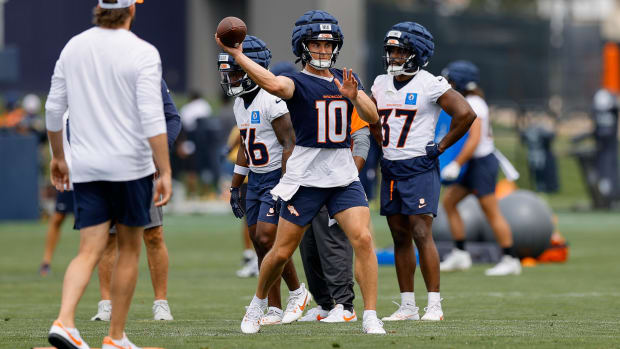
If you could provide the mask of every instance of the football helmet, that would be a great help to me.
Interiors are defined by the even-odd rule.
[[[335,17],[325,11],[317,10],[312,10],[303,14],[295,23],[292,35],[292,48],[294,55],[298,58],[297,63],[300,59],[303,64],[308,63],[317,70],[324,70],[333,67],[343,44],[343,35]],[[329,59],[314,59],[312,56],[307,44],[310,41],[328,41],[332,42],[332,52]]]
[[[221,52],[218,57],[218,69],[220,73],[220,84],[225,93],[229,96],[239,96],[252,91],[259,87],[258,85],[248,77],[247,73],[235,62],[234,58],[227,53]],[[270,51],[262,40],[252,35],[246,35],[242,45],[243,53],[252,60],[266,69],[269,67],[270,61],[272,56]]]
[[[433,37],[425,27],[415,22],[401,22],[391,27],[384,39],[384,50],[385,54],[383,57],[384,67],[389,75],[415,75],[419,70],[427,65],[434,52],[434,41]],[[399,57],[391,56],[391,51],[395,48],[400,48],[407,51],[409,55],[403,59]]]
[[[480,79],[479,70],[476,65],[469,61],[463,60],[460,60],[449,63],[442,71],[442,75],[450,82],[451,82],[456,90],[462,93],[474,90],[479,86]]]

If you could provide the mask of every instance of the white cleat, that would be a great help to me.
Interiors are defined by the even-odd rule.
[[[386,334],[386,332],[383,327],[383,322],[380,320],[375,316],[373,317],[369,317],[363,320],[363,332],[367,334]]]
[[[491,268],[485,271],[485,275],[490,276],[520,275],[521,273],[521,264],[519,259],[508,255],[504,255],[498,264]]]
[[[249,334],[253,334],[259,332],[261,324],[261,318],[265,315],[264,310],[258,305],[252,305],[247,307],[246,312],[242,320],[241,325],[241,329],[242,333]]]
[[[245,263],[241,269],[237,270],[236,275],[241,278],[249,278],[258,276],[259,273],[258,262],[257,258],[252,258],[247,262]]]
[[[111,337],[107,336],[104,338],[101,349],[141,349],[141,348],[137,346],[130,341],[129,340],[125,334],[124,332],[123,334],[123,338],[120,340],[113,340]]]
[[[357,317],[354,310],[353,312],[345,310],[342,304],[336,304],[333,309],[329,312],[328,316],[319,322],[329,323],[352,322],[357,321]]]
[[[469,252],[454,248],[446,257],[443,262],[440,263],[440,271],[460,271],[469,269],[472,265],[472,261],[471,256]]]
[[[383,321],[394,321],[415,320],[420,320],[419,312],[419,308],[411,304],[404,304],[400,305],[396,302],[392,302],[399,306],[399,307],[392,315],[382,318]]]
[[[167,300],[156,300],[153,305],[152,312],[153,310],[154,320],[158,320],[171,321],[173,320],[173,316],[171,314],[170,308],[168,303]]]
[[[422,316],[421,320],[426,321],[439,321],[444,320],[443,313],[441,305],[441,300],[443,299],[440,299],[440,301],[436,303],[430,305],[424,308],[425,312],[426,313]]]
[[[101,300],[98,304],[98,311],[96,315],[91,318],[91,321],[110,321],[112,308],[110,300]]]
[[[281,322],[283,315],[283,311],[280,309],[276,307],[269,307],[267,313],[263,316],[262,317],[260,323],[262,325],[272,325],[281,324]]]
[[[313,322],[320,321],[325,318],[329,315],[329,311],[325,310],[319,305],[319,306],[312,308],[307,311],[305,315],[298,320],[300,322]]]
[[[48,340],[51,345],[57,348],[62,349],[90,349],[89,345],[82,339],[78,330],[74,328],[67,328],[62,325],[59,321],[54,321],[48,335]]]
[[[301,284],[302,291],[299,295],[295,296],[291,294],[289,295],[289,299],[287,303],[287,306],[282,319],[282,323],[285,324],[291,323],[297,320],[302,317],[304,310],[311,300],[311,295],[305,287],[304,283]]]

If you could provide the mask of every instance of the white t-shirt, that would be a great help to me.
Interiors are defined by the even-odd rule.
[[[481,123],[480,138],[479,142],[473,154],[473,158],[480,158],[488,155],[495,150],[492,132],[489,117],[489,109],[484,99],[479,96],[470,94],[466,99],[476,114]]]
[[[243,98],[239,97],[235,99],[235,103],[233,108],[236,121],[245,145],[246,155],[250,169],[256,173],[266,173],[281,168],[283,147],[279,142],[273,129],[271,123],[276,119],[288,112],[286,104],[282,99],[270,94],[262,89],[260,89],[249,106],[245,107]]]
[[[195,131],[197,124],[197,120],[201,118],[206,118],[212,115],[212,109],[209,103],[205,99],[200,98],[192,101],[187,104],[181,108],[180,112],[183,128],[187,131]]]
[[[448,82],[441,76],[437,77],[424,70],[420,70],[405,86],[398,90],[394,86],[393,81],[394,77],[386,74],[381,75],[376,78],[371,89],[373,97],[376,101],[383,127],[383,156],[388,160],[403,160],[426,155],[426,145],[435,138],[435,128],[441,109],[437,102],[438,98],[451,88]]]
[[[155,172],[151,149],[147,138],[166,133],[161,90],[161,63],[159,54],[156,48],[129,31],[122,29],[108,29],[94,27],[73,37],[64,47],[56,64],[46,105],[46,124],[49,131],[60,131],[63,126],[62,115],[69,109],[69,123],[71,136],[72,182],[77,183],[96,181],[127,181],[142,178]]]

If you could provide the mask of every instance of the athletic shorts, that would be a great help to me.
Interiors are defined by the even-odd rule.
[[[303,227],[309,224],[318,213],[323,205],[327,206],[329,216],[333,218],[334,215],[349,208],[361,206],[368,207],[368,201],[362,185],[359,181],[355,181],[346,186],[329,188],[307,187],[300,187],[293,197],[288,201],[282,204],[280,212],[280,216],[289,221],[295,224]]]
[[[136,180],[119,182],[99,181],[80,183],[74,183],[75,211],[75,228],[80,229],[100,224],[108,221],[117,222],[131,227],[146,226],[151,222],[149,213],[153,198],[153,174]]]
[[[73,191],[65,191],[63,192],[57,192],[55,207],[55,211],[64,214],[73,213],[74,209],[74,196]]]
[[[144,227],[144,229],[148,229],[158,227],[163,225],[163,210],[161,206],[159,207],[155,206],[155,202],[151,199],[151,205],[149,209],[149,214],[151,222]],[[110,230],[110,234],[116,234],[116,229],[115,222],[112,223]],[[153,181],[153,192],[155,189],[155,181]]]
[[[248,179],[247,192],[245,198],[247,223],[249,227],[260,221],[273,224],[278,224],[279,217],[275,213],[275,201],[270,193],[271,189],[277,185],[281,177],[282,173],[282,169],[278,169],[265,173],[257,173],[250,171]]]
[[[430,170],[428,171],[416,174],[407,179],[397,180],[382,179],[381,188],[381,201],[380,214],[384,216],[389,216],[397,214],[410,215],[432,214],[435,218],[438,209],[440,190],[440,178],[438,170]]]
[[[495,192],[499,164],[497,159],[493,153],[480,158],[472,158],[468,163],[468,167],[463,175],[456,183],[470,190],[475,195],[478,197],[482,197]]]

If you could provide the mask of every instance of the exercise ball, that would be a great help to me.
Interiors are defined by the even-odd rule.
[[[500,210],[507,221],[512,231],[515,251],[520,258],[529,257],[538,257],[543,251],[549,247],[551,237],[553,230],[552,211],[545,202],[534,193],[526,190],[517,190],[499,201],[499,206]],[[495,241],[494,233],[485,218],[482,224],[482,236],[485,241]]]
[[[465,229],[466,241],[479,241],[481,238],[482,225],[484,218],[477,199],[474,195],[469,195],[456,206],[463,222]],[[433,222],[433,236],[436,241],[452,241],[452,237],[446,213],[441,203],[437,215]]]

